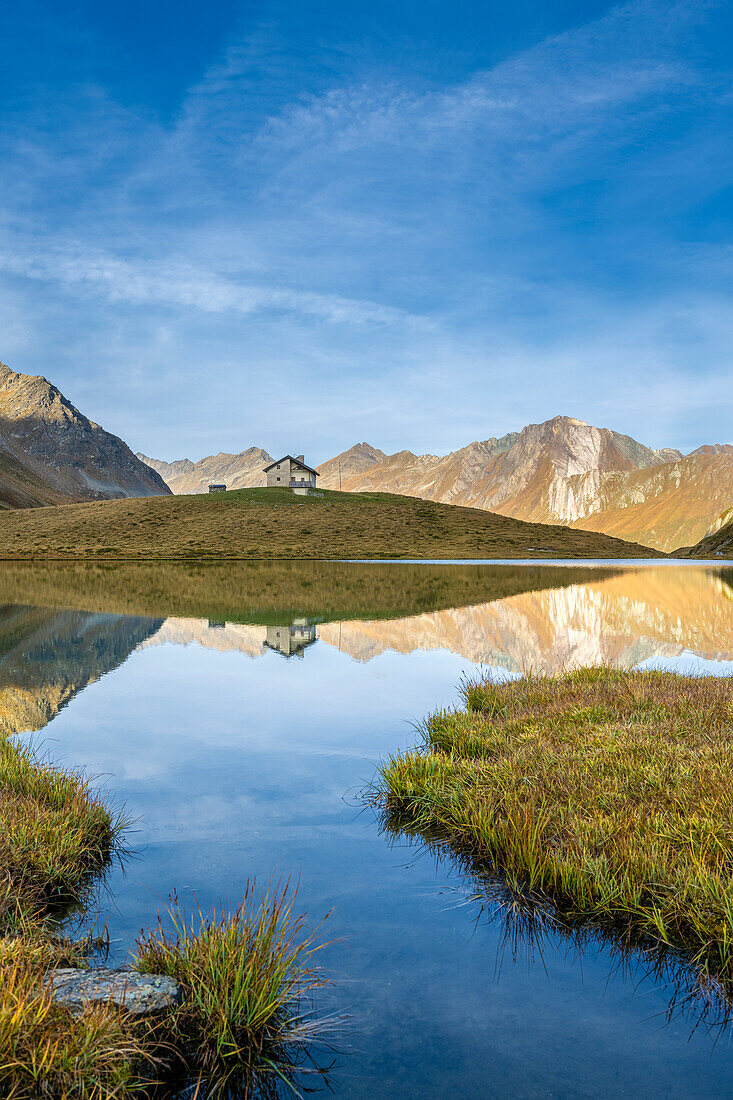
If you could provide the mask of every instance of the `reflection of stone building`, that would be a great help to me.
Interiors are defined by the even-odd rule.
[[[287,657],[296,656],[302,658],[306,647],[313,644],[316,640],[316,625],[306,619],[297,619],[286,625],[269,626],[266,629],[266,638],[263,644],[267,647],[275,650]]]
[[[710,660],[733,661],[733,570],[666,566],[626,569],[607,575],[601,570],[595,580],[523,592],[497,600],[390,619],[318,621],[318,641],[363,662],[389,651],[406,654],[416,650],[447,650],[478,664],[502,667],[515,674],[530,670],[550,675],[585,665],[611,664],[615,666],[634,665],[653,658],[673,659],[688,653]],[[291,625],[304,624],[308,633],[291,639],[289,626],[268,627],[229,622],[212,630],[204,620],[168,618],[161,629],[146,645],[195,643],[221,651],[237,651],[255,659],[269,646],[284,654],[315,639],[315,631],[304,618]]]

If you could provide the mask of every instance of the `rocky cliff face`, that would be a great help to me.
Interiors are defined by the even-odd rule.
[[[228,489],[236,489],[263,486],[267,483],[263,468],[274,460],[266,451],[257,447],[251,447],[237,454],[223,453],[206,457],[194,462],[188,459],[176,460],[170,463],[138,454],[137,458],[157,472],[175,495],[207,493],[210,483],[225,483]]]
[[[677,461],[646,469],[608,475],[601,483],[597,511],[570,524],[574,527],[599,531],[621,538],[633,540],[671,552],[680,547],[697,543],[733,499],[733,454],[722,450],[709,453],[696,452]]]
[[[89,420],[66,399],[60,391],[43,377],[18,374],[0,363],[0,507],[20,507],[120,497],[162,495],[170,493],[167,485],[154,471],[138,460],[123,441]]]
[[[632,438],[567,417],[557,417],[545,423],[525,427],[521,432],[472,444],[447,456],[417,455],[403,450],[342,478],[342,488],[351,491],[389,491],[491,510],[517,519],[594,530],[668,551],[697,541],[733,497],[733,447],[724,444],[704,448],[685,458],[679,451],[650,449]]]

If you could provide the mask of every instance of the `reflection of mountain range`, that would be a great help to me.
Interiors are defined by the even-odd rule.
[[[81,689],[122,663],[135,648],[163,644],[191,644],[258,657],[275,648],[280,654],[306,656],[316,638],[362,662],[388,651],[447,650],[472,661],[519,671],[532,669],[548,672],[590,664],[634,664],[653,657],[673,657],[688,651],[707,659],[733,660],[733,570],[686,567],[661,567],[613,572],[600,571],[573,584],[528,590],[480,604],[426,611],[409,617],[332,620],[316,625],[313,620],[283,615],[281,623],[244,624],[195,618],[155,618],[10,605],[0,606],[0,733],[41,730]]]
[[[159,629],[163,620],[72,611],[61,611],[13,605],[0,608],[0,732],[9,733],[40,730],[80,691],[107,672],[121,664],[140,643]]]
[[[630,571],[563,588],[529,592],[484,604],[436,611],[399,619],[321,623],[316,630],[320,640],[364,662],[388,650],[406,653],[419,649],[446,649],[475,662],[502,666],[515,671],[534,669],[551,672],[587,664],[634,664],[653,657],[673,657],[686,650],[708,659],[733,659],[733,585],[725,573],[692,568],[664,569]],[[266,638],[266,627],[231,624],[211,627],[199,620],[169,618],[148,644],[198,644],[221,650],[236,650],[253,657],[261,655]]]
[[[532,669],[552,674],[566,668],[600,664],[629,665],[654,657],[673,657],[687,650],[707,659],[733,659],[733,589],[715,574],[687,570],[673,575],[654,572],[627,573],[605,581],[525,594],[481,606],[419,616],[415,619],[386,623],[355,623],[325,626],[318,632],[327,643],[337,644],[357,659],[367,660],[388,648],[406,653],[415,648],[446,648],[476,662],[502,666],[516,672]]]

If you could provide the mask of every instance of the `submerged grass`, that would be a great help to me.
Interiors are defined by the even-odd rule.
[[[384,808],[387,826],[432,840],[442,840],[503,877],[518,894],[551,900],[557,911],[571,919],[590,918],[646,940],[685,950],[702,972],[733,980],[733,786],[730,760],[733,747],[733,684],[725,679],[686,677],[666,672],[632,672],[586,668],[557,679],[533,677],[499,685],[485,681],[464,686],[465,710],[435,714],[424,724],[422,749],[390,758],[383,767],[376,797]]]

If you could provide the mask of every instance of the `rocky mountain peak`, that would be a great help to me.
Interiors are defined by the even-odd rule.
[[[60,390],[41,375],[25,375],[17,373],[4,364],[0,364],[0,416],[12,419],[21,419],[33,416],[39,416],[48,421],[78,421],[87,426],[91,426],[91,422],[62,394]]]
[[[170,491],[159,475],[137,459],[122,440],[107,432],[80,412],[59,390],[43,376],[19,374],[3,363],[0,367],[0,507],[18,507],[129,496],[165,495]]]
[[[733,444],[711,444],[703,445],[692,452],[692,454],[699,455],[712,455],[729,454],[733,455]]]
[[[387,454],[364,441],[355,445],[326,462],[319,465],[320,484],[325,488],[338,488],[344,484],[344,479],[365,472],[387,459]]]

